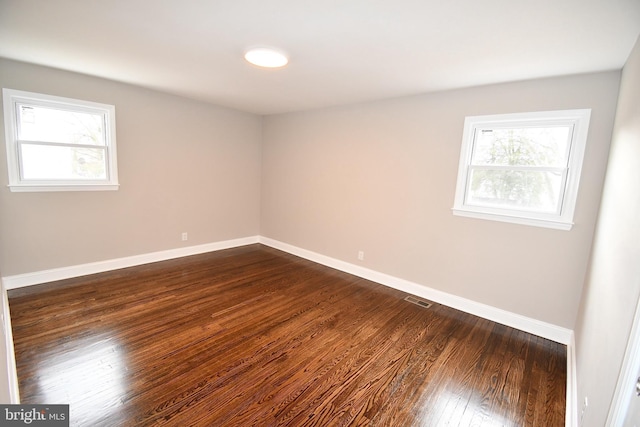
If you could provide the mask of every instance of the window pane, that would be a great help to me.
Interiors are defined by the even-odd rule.
[[[521,209],[549,213],[556,213],[559,205],[563,177],[561,172],[501,170],[483,169],[472,169],[470,178],[467,204],[500,208]]]
[[[571,126],[559,126],[555,127],[540,127],[505,129],[486,129],[478,128],[472,156],[472,164],[478,165],[530,166],[566,167],[568,159],[569,141],[571,130]]]
[[[23,144],[21,148],[22,162],[22,178],[28,180],[47,180],[51,179],[66,180],[105,180],[107,177],[105,155],[105,148],[93,148],[69,147]]]
[[[18,140],[53,142],[72,144],[97,145],[105,145],[104,136],[104,122],[102,114],[63,110],[38,106],[19,104],[18,109]]]

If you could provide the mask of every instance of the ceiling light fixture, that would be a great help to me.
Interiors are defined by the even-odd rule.
[[[244,56],[247,61],[259,67],[272,68],[277,68],[282,67],[288,64],[288,59],[286,55],[276,50],[269,48],[255,48],[247,51]]]

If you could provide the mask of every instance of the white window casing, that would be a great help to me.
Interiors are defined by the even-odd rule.
[[[570,230],[572,226],[590,118],[590,109],[567,110],[466,117],[464,127],[453,213],[462,216],[565,230]],[[509,161],[502,160],[496,153],[509,151]],[[507,189],[509,196],[497,195],[499,186]],[[507,143],[495,135],[512,135]],[[553,152],[552,155],[535,154],[535,150]],[[542,191],[546,202],[540,202]],[[473,181],[475,173],[480,177]],[[486,134],[488,142],[484,142]]]
[[[106,104],[3,88],[3,102],[9,188],[14,192],[118,190],[116,139],[115,106]]]

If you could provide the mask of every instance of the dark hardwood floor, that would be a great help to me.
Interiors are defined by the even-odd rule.
[[[233,249],[9,291],[9,298],[22,403],[70,403],[71,426],[136,426],[159,425],[182,426],[335,426],[358,425],[385,426],[563,426],[565,410],[566,346],[436,304],[427,309],[403,300],[406,294],[257,244]]]

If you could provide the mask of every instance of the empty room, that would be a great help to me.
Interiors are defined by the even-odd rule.
[[[0,85],[2,93],[0,168],[0,425],[143,426],[445,426],[640,427],[640,191],[640,0],[502,1],[365,0],[337,1],[178,0],[48,1],[0,0]]]

